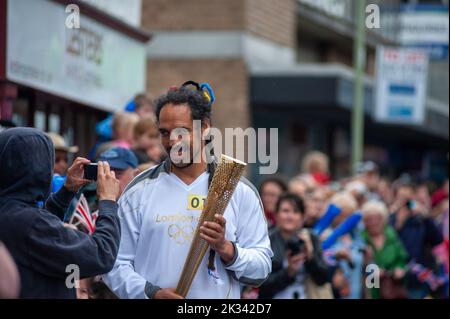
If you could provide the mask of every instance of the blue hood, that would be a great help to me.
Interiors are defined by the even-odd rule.
[[[28,203],[32,203],[46,199],[50,194],[55,154],[53,144],[49,137],[45,133],[33,128],[10,128],[0,133],[0,202],[11,200],[20,200]]]

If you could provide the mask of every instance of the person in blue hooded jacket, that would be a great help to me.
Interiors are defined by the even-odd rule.
[[[107,162],[99,162],[98,178],[99,214],[95,231],[91,236],[64,226],[62,219],[69,203],[80,187],[90,181],[83,179],[83,168],[89,161],[83,158],[77,158],[69,169],[64,186],[56,193],[50,194],[55,152],[50,138],[42,132],[33,128],[11,128],[0,133],[0,238],[12,256],[19,271],[21,283],[20,298],[76,298],[76,293],[69,276],[77,273],[70,269],[78,267],[80,279],[106,273],[112,269],[117,255],[120,239],[120,226],[118,218],[116,201],[119,194],[119,183]],[[39,209],[36,202],[45,200],[45,208]]]

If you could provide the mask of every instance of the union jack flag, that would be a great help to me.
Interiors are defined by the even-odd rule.
[[[85,196],[82,193],[77,203],[73,213],[70,219],[69,223],[80,229],[80,226],[86,230],[90,234],[94,233],[95,228],[95,224],[98,216],[98,212],[91,213]]]
[[[421,265],[413,261],[411,261],[407,266],[410,272],[415,275],[420,282],[425,283],[429,286],[432,291],[437,291],[435,290],[449,282],[448,281],[448,277],[434,274],[432,270]]]

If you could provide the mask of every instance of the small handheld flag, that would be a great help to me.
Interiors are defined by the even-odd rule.
[[[77,227],[81,225],[83,228],[87,230],[89,234],[93,233],[95,229],[95,225],[98,215],[97,213],[90,213],[89,206],[85,197],[82,193],[77,203],[73,213],[70,219],[69,223]]]

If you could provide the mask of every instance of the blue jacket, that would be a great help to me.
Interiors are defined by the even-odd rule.
[[[71,264],[78,265],[81,279],[109,272],[113,266],[118,252],[120,237],[120,226],[117,214],[117,204],[112,201],[101,201],[96,229],[92,236],[64,227],[62,220],[66,209],[74,195],[64,187],[49,197],[54,163],[54,149],[51,141],[44,133],[32,128],[13,128],[0,132],[0,241],[4,242],[17,264],[21,279],[21,298],[76,298],[75,289],[66,287],[66,279],[70,272],[66,272],[66,267]],[[36,202],[46,200],[45,209],[37,208]]]

